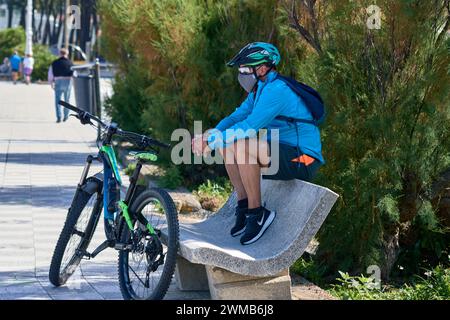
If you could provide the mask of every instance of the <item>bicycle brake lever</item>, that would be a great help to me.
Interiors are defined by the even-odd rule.
[[[94,124],[91,121],[89,116],[85,113],[81,114],[80,115],[79,113],[78,118],[83,125],[88,124]]]

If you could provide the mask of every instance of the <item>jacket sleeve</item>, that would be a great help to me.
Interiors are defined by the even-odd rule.
[[[279,86],[275,85],[276,86],[268,86],[263,89],[255,105],[248,115],[248,116],[241,120],[236,122],[225,130],[225,132],[213,131],[208,138],[208,144],[212,150],[219,147],[224,147],[240,139],[250,138],[255,137],[259,129],[267,127],[267,126],[273,119],[284,111],[286,107],[283,91]]]
[[[216,125],[216,129],[223,132],[224,131],[235,124],[236,123],[243,120],[244,119],[251,113],[251,111],[253,104],[253,94],[249,94],[247,97],[238,108],[236,108],[234,112],[225,118],[221,120],[217,126]]]

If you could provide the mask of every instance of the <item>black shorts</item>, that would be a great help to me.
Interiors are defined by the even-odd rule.
[[[304,154],[300,153],[299,152],[298,148],[284,144],[279,143],[279,167],[277,173],[270,175],[262,175],[263,179],[276,180],[287,180],[298,179],[310,182],[314,177],[318,170],[321,165],[321,162],[308,155],[305,156],[312,158],[312,162],[306,161],[309,163],[297,162],[293,162],[292,159],[297,159]],[[272,153],[271,156],[272,159]]]

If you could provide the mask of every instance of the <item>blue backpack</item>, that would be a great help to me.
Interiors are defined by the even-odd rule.
[[[275,119],[298,123],[299,122],[308,123],[313,124],[317,126],[323,122],[325,118],[325,107],[322,99],[318,92],[305,84],[299,82],[294,79],[277,74],[276,78],[286,83],[289,87],[292,90],[302,99],[306,106],[313,116],[313,120],[298,119],[290,117],[282,116],[277,116]]]

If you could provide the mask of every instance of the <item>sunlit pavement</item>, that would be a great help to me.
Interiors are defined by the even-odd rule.
[[[88,126],[82,126],[73,116],[66,122],[56,124],[53,91],[48,85],[33,84],[29,85],[0,82],[0,299],[121,299],[117,276],[117,252],[111,249],[106,250],[93,260],[84,260],[66,286],[55,288],[48,282],[48,271],[53,250],[62,227],[84,164],[87,154],[98,152],[95,143],[96,131]],[[166,296],[167,299],[197,299],[208,298],[209,294],[180,292],[173,283]],[[102,222],[100,223],[89,250],[103,241],[104,237]],[[92,170],[100,170],[98,166]]]

